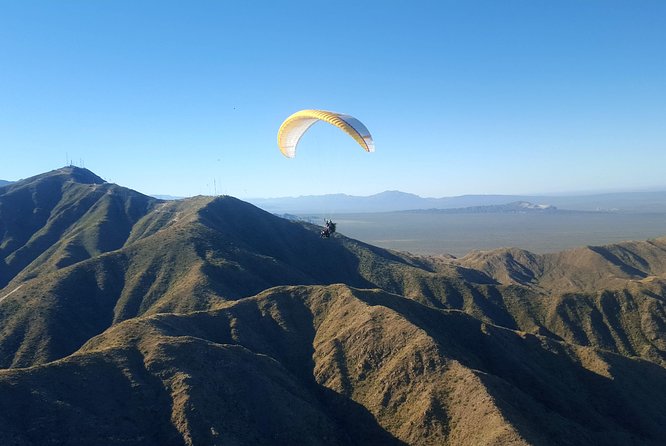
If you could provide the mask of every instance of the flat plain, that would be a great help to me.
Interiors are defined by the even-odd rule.
[[[562,211],[551,213],[462,213],[406,212],[337,214],[307,218],[314,223],[325,217],[333,218],[338,224],[338,231],[345,235],[380,247],[419,254],[450,255],[460,257],[474,250],[489,250],[505,247],[517,247],[537,253],[553,252],[584,245],[602,245],[627,240],[648,239],[666,235],[666,213],[577,212]]]

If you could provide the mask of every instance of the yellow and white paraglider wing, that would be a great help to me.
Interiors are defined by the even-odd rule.
[[[301,137],[313,124],[319,120],[326,122],[341,129],[354,138],[363,149],[369,152],[374,152],[375,149],[373,140],[371,135],[367,128],[357,119],[348,115],[322,110],[302,110],[288,117],[282,124],[278,132],[278,145],[281,151],[286,157],[293,158],[295,154],[296,147]]]

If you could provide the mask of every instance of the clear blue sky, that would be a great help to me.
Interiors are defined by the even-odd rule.
[[[545,193],[666,188],[666,2],[662,0],[348,1],[176,1],[64,0],[60,1],[0,0],[0,179],[15,180],[63,166],[67,157],[106,179],[143,192],[178,195],[225,193],[243,198],[286,196],[342,192],[360,196],[395,189],[427,196],[447,196],[474,193]],[[373,134],[378,151],[368,155],[340,131],[320,122],[301,140],[295,160],[282,157],[276,145],[276,133],[282,119],[305,107],[350,113],[364,122]]]

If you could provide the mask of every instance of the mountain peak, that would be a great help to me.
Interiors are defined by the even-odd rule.
[[[107,182],[88,169],[74,166],[66,166],[64,167],[13,182],[9,184],[12,187],[16,187],[20,188],[32,184],[45,181],[55,181],[59,183],[71,182],[81,184],[102,184]]]
[[[106,183],[106,181],[88,169],[70,165],[64,167],[23,179],[15,181],[10,181],[0,180],[0,188],[5,186],[21,188],[27,185],[46,180],[55,180],[63,183],[69,181],[80,184],[101,184]]]
[[[69,176],[73,180],[78,183],[87,184],[101,184],[107,182],[88,169],[70,165],[49,172],[45,176],[50,174],[54,176],[57,175]]]
[[[421,197],[415,194],[400,191],[396,190],[388,190],[370,196],[367,198],[413,198],[420,199]]]
[[[567,252],[539,255],[515,248],[473,253],[460,259],[419,256],[384,250],[337,234],[323,240],[316,225],[286,221],[236,198],[200,196],[164,203],[114,184],[89,184],[102,180],[88,170],[70,166],[21,181],[0,190],[0,369],[0,403],[0,444],[124,444],[334,444],[508,444],[662,444],[666,433],[666,298],[666,239],[579,248]]]

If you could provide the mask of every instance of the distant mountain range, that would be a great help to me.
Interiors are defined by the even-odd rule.
[[[645,212],[666,212],[666,192],[634,192],[568,196],[489,195],[469,195],[440,198],[424,198],[413,194],[396,191],[387,191],[375,195],[367,196],[355,196],[340,194],[294,197],[249,199],[248,201],[269,212],[281,214],[288,213],[295,214],[383,212],[434,209],[457,209],[473,207],[494,206],[518,202],[528,202],[536,205],[553,206],[560,209],[586,211]]]
[[[0,187],[13,183],[11,181],[1,180],[0,181]]]
[[[154,194],[155,195],[150,195],[151,197],[156,198],[162,200],[179,200],[184,198],[186,197],[168,195]]]
[[[336,445],[662,445],[666,431],[666,238],[576,249],[541,256],[517,248],[474,253],[461,258],[418,256],[381,249],[338,234],[323,240],[316,225],[285,220],[233,197],[198,197],[164,202],[103,180],[86,169],[67,167],[22,180],[0,189],[0,445],[66,444],[71,445],[270,445],[281,444]],[[530,204],[513,204],[513,208],[535,209]]]
[[[402,211],[400,212],[411,213],[440,213],[445,214],[468,213],[543,213],[556,212],[558,211],[557,207],[551,205],[535,204],[524,201],[515,202],[499,205],[473,206],[461,208],[439,209],[422,209]]]

